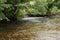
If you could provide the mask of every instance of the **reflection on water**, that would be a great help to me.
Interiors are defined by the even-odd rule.
[[[60,28],[60,24],[59,26],[60,22],[60,18],[59,17],[55,18],[54,17],[52,18],[42,18],[38,20],[35,19],[28,21],[29,20],[25,21],[21,21],[20,23],[20,21],[13,23],[15,22],[9,23],[11,22],[8,23],[0,24],[0,40],[60,40],[60,30],[59,32]],[[34,21],[34,22],[33,23],[33,21]],[[36,22],[35,23],[35,21],[36,21]],[[38,23],[38,21],[39,21],[39,22]]]

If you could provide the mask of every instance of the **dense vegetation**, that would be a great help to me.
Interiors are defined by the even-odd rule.
[[[21,18],[29,15],[30,14],[35,15],[39,14],[40,15],[59,15],[60,13],[60,0],[0,0],[0,20],[6,19],[8,21],[14,19]]]

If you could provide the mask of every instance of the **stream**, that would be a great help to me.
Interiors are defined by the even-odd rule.
[[[22,18],[21,20],[19,19],[21,21],[13,22],[9,22],[1,24],[0,25],[0,40],[60,40],[60,17],[58,16],[54,17],[49,17],[51,18],[47,17],[34,17]]]

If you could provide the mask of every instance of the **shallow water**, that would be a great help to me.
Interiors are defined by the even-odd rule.
[[[18,22],[12,23],[14,22],[10,23],[0,24],[0,40],[60,40],[60,17],[54,17],[50,18],[42,18],[38,20],[35,19],[28,21],[29,20],[21,22],[20,21]]]

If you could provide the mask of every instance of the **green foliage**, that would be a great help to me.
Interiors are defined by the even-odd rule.
[[[37,15],[38,14],[42,15],[46,15],[49,14],[50,11],[50,14],[59,14],[60,12],[60,0],[0,0],[0,20],[6,19],[9,20],[11,18],[24,17],[28,14]]]
[[[24,17],[26,14],[26,10],[22,9],[19,9],[18,16],[20,17]]]
[[[36,10],[34,11],[38,13],[36,14],[44,15],[42,14],[46,14],[47,8],[46,10],[47,6],[47,5],[46,1],[42,0],[36,0],[34,5],[31,7]]]
[[[58,9],[59,8],[54,6],[51,10],[51,13],[57,13]]]

